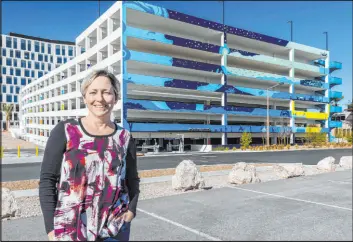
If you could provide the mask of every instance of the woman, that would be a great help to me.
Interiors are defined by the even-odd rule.
[[[104,70],[100,70],[95,72],[82,83],[81,91],[85,103],[88,109],[88,115],[82,118],[62,121],[54,127],[47,142],[43,159],[40,176],[39,194],[41,207],[44,217],[46,231],[50,240],[97,241],[114,241],[129,240],[130,228],[130,222],[135,217],[139,191],[139,179],[137,171],[136,156],[136,147],[132,137],[128,131],[118,126],[110,120],[112,110],[118,99],[118,82],[114,75]]]

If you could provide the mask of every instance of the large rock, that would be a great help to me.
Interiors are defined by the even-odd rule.
[[[285,164],[279,165],[277,164],[273,165],[273,169],[277,176],[281,178],[287,179],[288,178],[301,176],[305,175],[305,173],[304,168],[302,163],[296,163],[294,164]]]
[[[1,188],[2,198],[1,214],[1,218],[13,217],[17,215],[19,215],[20,211],[18,207],[12,192],[7,188]]]
[[[256,183],[261,182],[260,178],[258,177],[256,173],[256,169],[254,165],[248,164],[244,162],[237,162],[233,167],[231,171],[228,176],[228,182],[232,184],[239,184]]]
[[[335,158],[331,156],[329,157],[327,157],[321,160],[317,163],[317,169],[319,170],[326,171],[330,172],[335,171],[336,167],[334,163],[335,163]]]
[[[342,156],[339,163],[339,166],[346,169],[352,169],[352,156]]]
[[[175,174],[172,178],[172,188],[176,190],[180,190],[185,191],[195,189],[201,189],[205,187],[205,181],[194,162],[190,160],[183,160],[176,168],[176,170]]]

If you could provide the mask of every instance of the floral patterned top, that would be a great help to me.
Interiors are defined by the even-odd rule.
[[[55,240],[93,241],[99,238],[113,237],[118,233],[123,223],[122,213],[130,209],[135,215],[139,191],[139,181],[136,162],[136,147],[129,132],[116,125],[115,131],[109,135],[94,136],[89,134],[84,128],[80,119],[69,119],[61,122],[52,130],[45,149],[40,176],[39,196],[47,233],[54,230]]]

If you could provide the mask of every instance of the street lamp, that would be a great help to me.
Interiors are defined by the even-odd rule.
[[[326,31],[322,33],[326,35],[326,50],[328,50],[328,32]]]
[[[269,120],[269,89],[271,89],[284,84],[284,82],[281,82],[277,84],[266,89],[267,93],[267,128],[266,132],[267,130],[266,141],[266,145],[268,146],[270,145],[269,138],[270,121]]]
[[[293,41],[293,21],[287,21],[287,23],[290,23],[291,29],[291,41]]]

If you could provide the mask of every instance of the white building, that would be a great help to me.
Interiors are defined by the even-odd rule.
[[[46,39],[30,36],[14,33],[9,33],[9,35],[1,35],[2,40],[1,55],[1,91],[0,100],[2,104],[6,103],[10,103],[14,105],[10,126],[19,126],[19,105],[20,101],[19,96],[21,87],[25,86],[40,78],[61,65],[74,58],[75,54],[75,43],[72,42]],[[6,125],[6,116],[4,112],[2,112],[2,118],[1,129],[5,129]]]
[[[328,134],[332,128],[339,127],[343,123],[329,120],[332,114],[341,111],[341,107],[331,107],[330,102],[333,97],[339,97],[343,94],[334,90],[335,86],[342,84],[342,78],[330,76],[334,70],[341,69],[341,63],[330,60],[330,52],[320,49],[217,23],[141,2],[117,2],[76,38],[76,57],[23,88],[22,95],[22,127],[28,139],[44,145],[52,128],[61,120],[87,114],[79,89],[82,81],[90,70],[104,68],[111,70],[119,79],[121,87],[120,99],[114,110],[114,118],[121,122],[122,126],[129,129],[140,145],[155,140],[161,149],[171,150],[170,139],[175,146],[179,143],[179,138],[183,136],[185,148],[200,149],[210,144],[217,145],[239,145],[239,138],[244,131],[252,133],[253,143],[262,143],[262,138],[267,130],[266,119],[267,111],[266,98],[268,93],[269,99],[270,134],[273,143],[283,136],[291,137],[292,143],[307,132],[324,132]],[[82,55],[80,49],[86,50]]]

